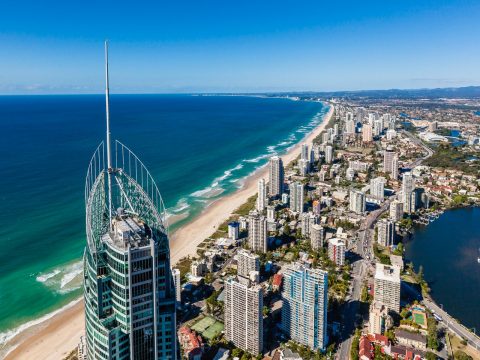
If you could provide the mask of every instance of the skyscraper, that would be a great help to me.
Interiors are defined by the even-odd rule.
[[[362,214],[365,211],[366,207],[365,195],[362,191],[351,189],[349,195],[349,210],[358,214]]]
[[[395,158],[396,154],[395,152],[390,150],[386,150],[385,152],[384,150],[384,157],[383,168],[385,173],[392,173],[393,165],[393,159]]]
[[[400,312],[400,290],[401,286],[400,273],[400,268],[396,266],[391,266],[377,263],[374,281],[374,301],[378,302],[386,306],[388,309],[396,312]]]
[[[390,218],[394,221],[400,221],[403,217],[403,204],[402,202],[397,200],[393,200],[390,204],[389,213]]]
[[[176,294],[170,264],[169,241],[163,201],[153,178],[140,160],[129,148],[117,141],[113,145],[113,152],[110,137],[109,97],[108,74],[108,49],[105,43],[106,101],[106,141],[98,146],[88,166],[85,189],[87,245],[84,254],[84,292],[87,359],[177,359],[176,332]]]
[[[325,162],[328,164],[332,163],[333,159],[333,147],[331,145],[327,145],[325,148]]]
[[[412,173],[408,171],[408,173],[403,174],[402,187],[402,201],[404,205],[404,212],[409,213],[415,212],[416,208],[416,193],[414,192],[415,188],[415,180]]]
[[[256,205],[257,210],[261,213],[265,210],[265,208],[267,205],[267,194],[266,183],[264,179],[263,178],[259,180],[258,181],[258,195]]]
[[[283,162],[281,158],[277,156],[270,157],[269,168],[269,195],[275,197],[279,196],[283,193],[284,179],[284,171]]]
[[[289,187],[290,191],[290,207],[291,211],[299,213],[303,213],[304,211],[304,185],[298,182],[292,182]]]
[[[324,350],[328,342],[327,331],[328,272],[318,269],[311,269],[299,264],[287,265],[284,271],[284,282],[282,294],[283,303],[282,308],[282,317],[281,326],[283,331],[293,340],[314,350]]]
[[[324,242],[324,228],[319,224],[313,224],[310,229],[310,240],[312,249],[316,251],[320,250],[323,246]]]
[[[250,249],[255,252],[262,252],[262,253],[267,251],[267,222],[265,217],[254,210],[249,216],[249,230],[248,234],[249,242]]]
[[[227,340],[232,342],[237,347],[254,355],[261,354],[263,347],[263,291],[261,285],[255,285],[251,286],[249,280],[239,278],[238,281],[233,278],[228,278],[225,283],[225,301],[224,306],[225,336]]]
[[[373,139],[372,125],[368,124],[364,124],[362,128],[362,141],[365,143],[370,143],[374,140]]]
[[[385,219],[380,219],[377,224],[377,241],[380,245],[385,246],[389,246],[393,245],[394,241],[395,231],[395,224],[391,220]]]
[[[384,188],[386,180],[382,177],[376,177],[370,181],[370,194],[376,198],[378,199],[382,199],[383,201],[384,195]]]

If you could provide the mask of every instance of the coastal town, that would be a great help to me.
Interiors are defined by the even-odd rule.
[[[435,303],[421,269],[404,259],[404,243],[410,239],[415,227],[426,226],[440,217],[447,209],[474,205],[480,202],[479,176],[480,161],[476,156],[480,147],[480,118],[467,109],[448,104],[423,106],[417,102],[361,101],[328,98],[331,110],[315,137],[304,142],[290,161],[274,156],[270,158],[266,171],[256,179],[255,194],[220,222],[196,248],[196,252],[177,261],[173,273],[176,288],[178,336],[182,357],[188,359],[440,359],[480,359],[480,339]],[[293,100],[325,100],[299,97]]]

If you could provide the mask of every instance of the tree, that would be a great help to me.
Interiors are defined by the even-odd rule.
[[[425,359],[428,360],[437,360],[437,356],[433,353],[429,351],[426,354]]]
[[[454,358],[457,360],[472,360],[474,359],[463,351],[461,350],[457,350],[454,354]]]

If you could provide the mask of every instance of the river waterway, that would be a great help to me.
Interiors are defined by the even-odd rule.
[[[459,320],[467,327],[474,327],[480,332],[480,263],[476,260],[480,255],[480,208],[465,208],[446,211],[441,217],[429,225],[416,227],[413,239],[406,244],[406,259],[413,261],[416,269],[422,264],[425,277],[431,288],[431,295],[438,304],[443,304],[444,308],[450,315]]]

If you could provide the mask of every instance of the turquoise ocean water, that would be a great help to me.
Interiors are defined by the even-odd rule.
[[[88,162],[95,148],[104,137],[104,97],[93,96],[0,96],[0,202],[2,211],[0,222],[0,344],[17,332],[19,328],[66,305],[81,295],[82,256],[85,243],[84,182]],[[149,169],[156,180],[171,219],[183,219],[169,227],[171,232],[200,213],[212,200],[237,190],[244,178],[266,163],[273,154],[285,152],[321,122],[328,108],[320,103],[254,97],[166,95],[112,95],[111,102],[112,137],[121,141],[135,152]]]

